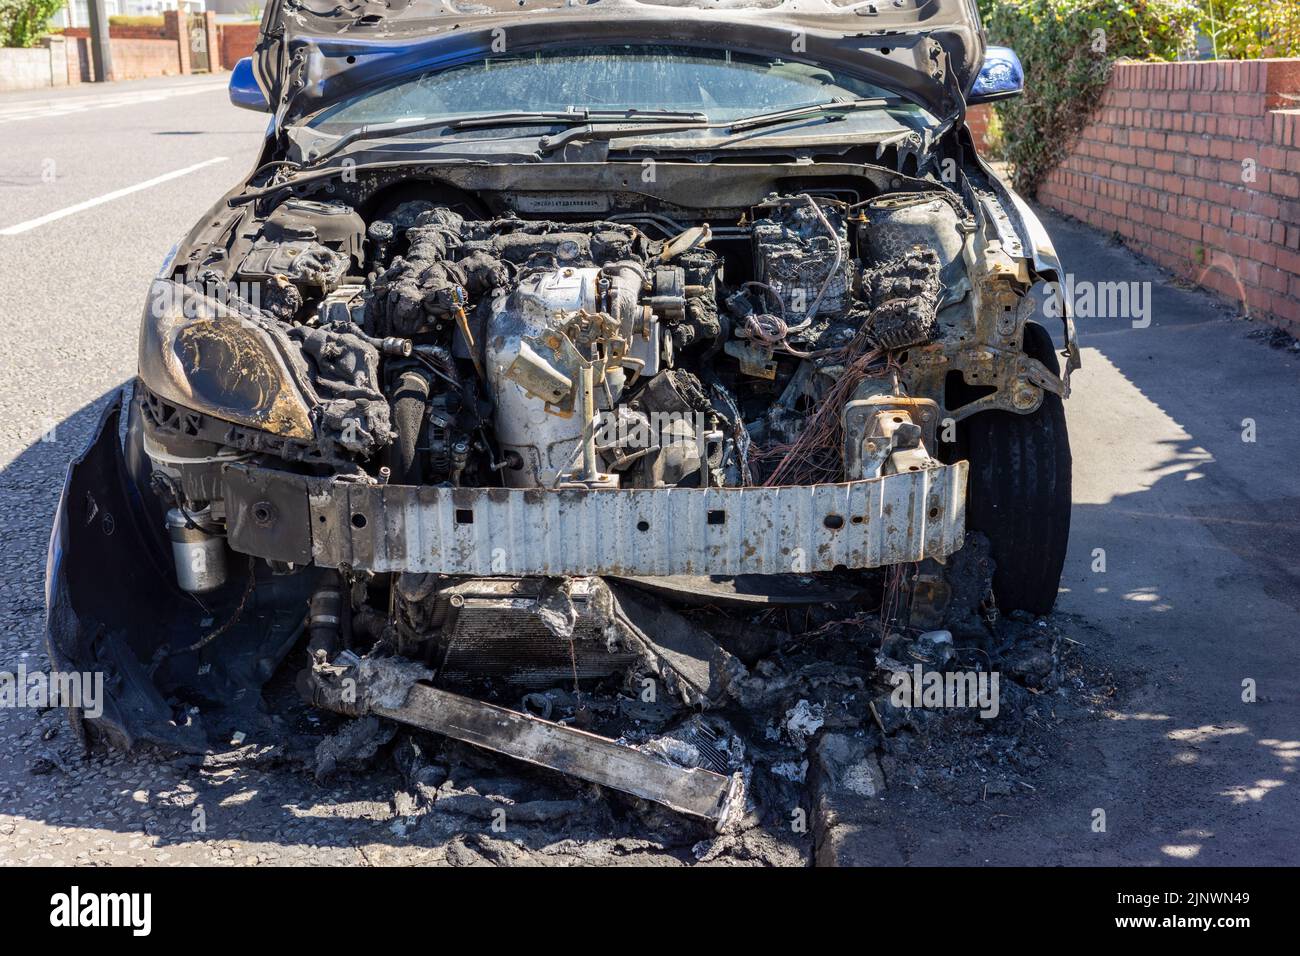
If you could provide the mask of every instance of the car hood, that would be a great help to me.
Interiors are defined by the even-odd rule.
[[[845,69],[911,98],[940,118],[959,114],[984,58],[984,38],[974,0],[585,0],[272,0],[265,11],[254,61],[257,80],[273,107],[279,127],[297,121],[361,90],[433,68],[478,60],[507,48],[514,52],[585,44],[655,42],[791,57]]]

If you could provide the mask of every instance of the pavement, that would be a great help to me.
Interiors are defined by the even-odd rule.
[[[1297,469],[1300,355],[1248,337],[1260,327],[1081,225],[1043,214],[1063,259],[1078,279],[1150,283],[1154,301],[1149,328],[1110,318],[1080,322],[1083,363],[1067,406],[1075,460],[1073,532],[1059,608],[1090,668],[1113,679],[1114,697],[1062,728],[1054,758],[1026,792],[984,798],[920,819],[908,814],[908,794],[893,783],[857,827],[839,862],[1090,864],[1295,864],[1300,862],[1300,706],[1295,626],[1300,608],[1300,473]],[[81,450],[105,400],[133,374],[143,293],[172,243],[251,168],[267,118],[234,109],[209,77],[76,90],[0,96],[0,320],[9,331],[0,363],[0,532],[5,544],[0,583],[0,668],[43,667],[43,569],[50,525],[67,462]],[[408,844],[393,827],[392,788],[354,779],[330,788],[273,766],[198,776],[183,765],[123,756],[70,759],[68,734],[57,712],[0,709],[0,864],[332,864],[484,862],[483,853]],[[642,859],[634,842],[598,861]],[[564,847],[563,862],[591,862],[580,847]]]
[[[1136,328],[1130,319],[1079,320],[1082,361],[1066,409],[1074,461],[1071,540],[1056,615],[1095,678],[1113,684],[1114,699],[1057,728],[1056,748],[1029,790],[997,798],[981,794],[972,806],[917,806],[895,790],[866,818],[841,855],[854,863],[1069,865],[1296,865],[1300,860],[1300,683],[1296,627],[1300,610],[1300,474],[1297,470],[1300,352],[1268,347],[1256,337],[1268,329],[1182,283],[1088,226],[1038,209],[1065,265],[1079,282],[1150,283],[1150,325]],[[1057,322],[1040,318],[1055,334]]]

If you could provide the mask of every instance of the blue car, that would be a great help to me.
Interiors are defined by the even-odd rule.
[[[496,737],[482,700],[651,675],[685,707],[724,707],[745,658],[718,645],[688,611],[703,604],[745,617],[776,606],[875,606],[904,579],[913,620],[943,619],[943,570],[978,531],[996,567],[992,594],[1001,609],[1047,613],[1055,600],[1069,529],[1070,455],[1062,402],[1079,358],[1068,313],[1054,339],[1033,317],[1032,287],[1063,275],[1043,226],[977,155],[965,119],[968,106],[1019,94],[1024,75],[1013,51],[987,46],[973,0],[891,3],[794,0],[497,0],[460,12],[431,0],[375,7],[272,0],[255,51],[230,77],[233,105],[267,114],[266,137],[246,179],[215,205],[174,249],[146,295],[137,379],[70,470],[48,561],[49,646],[55,666],[107,672],[107,704],[89,729],[123,748],[141,741],[199,753],[237,728],[268,727],[262,688],[286,667],[305,701],[342,714],[380,713],[549,765],[542,743]],[[619,787],[620,780],[570,760],[569,771]],[[728,792],[716,783],[687,810]]]

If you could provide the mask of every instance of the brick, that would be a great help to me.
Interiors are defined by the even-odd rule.
[[[1294,199],[1300,197],[1300,176],[1281,174],[1274,174],[1270,176],[1270,186],[1269,190],[1272,194]]]
[[[1242,175],[1243,169],[1239,163],[1231,161],[1220,163],[1219,172],[1219,177],[1223,182],[1232,184],[1235,186],[1243,183]]]
[[[1200,241],[1202,237],[1202,224],[1198,221],[1169,216],[1165,226],[1176,235],[1192,240]]]
[[[1268,242],[1255,239],[1250,242],[1250,253],[1251,258],[1265,266],[1272,267],[1276,266],[1278,249]],[[1285,285],[1277,291],[1285,291]],[[1281,271],[1276,269],[1272,271]]]
[[[1253,313],[1267,313],[1271,311],[1272,301],[1272,293],[1247,282],[1245,290],[1247,304]]]
[[[1260,268],[1259,282],[1263,289],[1280,294],[1285,294],[1288,289],[1290,276],[1282,270],[1268,266]]]
[[[1264,97],[1260,95],[1238,94],[1233,97],[1233,110],[1236,114],[1244,116],[1256,116],[1264,111]]]
[[[1262,65],[1266,73],[1263,89],[1267,95],[1267,105],[1270,109],[1289,105],[1293,102],[1288,94],[1293,94],[1300,90],[1300,59],[1280,59],[1268,61]]]
[[[1294,336],[1300,337],[1300,302],[1282,296],[1274,296],[1271,301],[1270,314],[1270,319],[1288,331]]]
[[[1291,151],[1285,150],[1275,145],[1267,145],[1260,148],[1253,154],[1244,151],[1249,148],[1248,144],[1243,144],[1240,158],[1255,157],[1260,165],[1272,170],[1286,171],[1288,155]],[[1293,154],[1300,159],[1300,150]]]
[[[1279,269],[1292,275],[1300,276],[1300,252],[1293,251],[1285,248],[1275,246],[1275,264]]]
[[[1230,274],[1217,267],[1210,267],[1200,271],[1196,278],[1199,284],[1206,287],[1223,296],[1234,296],[1238,288],[1237,284]]]

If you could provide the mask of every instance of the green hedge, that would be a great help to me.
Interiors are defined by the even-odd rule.
[[[1014,47],[1025,68],[1025,95],[997,106],[1004,134],[1001,157],[1012,164],[1016,188],[1031,196],[1048,172],[1063,159],[1100,99],[1112,65],[1117,58],[1170,59],[1193,52],[1197,7],[1189,0],[980,0],[980,9],[990,42]]]
[[[130,27],[155,27],[160,28],[164,26],[164,18],[160,15],[113,15],[108,17],[109,26]]]
[[[1201,32],[1208,40],[1214,56],[1220,59],[1252,59],[1264,57],[1300,57],[1300,3],[1295,0],[1199,0],[1198,25]]]
[[[49,32],[47,26],[48,20],[65,5],[66,0],[0,0],[0,46],[11,47],[31,47]]]

